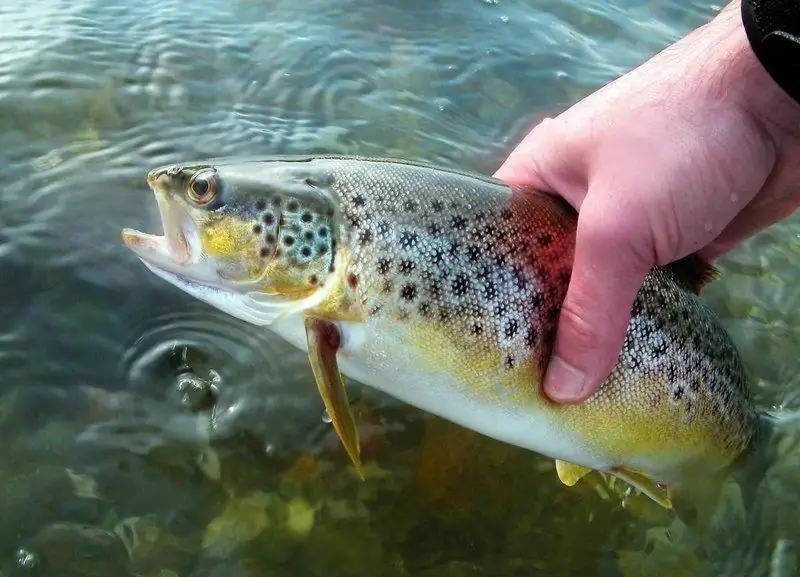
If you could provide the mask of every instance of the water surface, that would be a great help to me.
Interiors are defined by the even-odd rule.
[[[368,390],[360,390],[359,412],[370,483],[358,483],[322,411],[305,355],[259,329],[244,325],[189,298],[147,272],[118,241],[121,227],[154,228],[157,222],[143,176],[153,165],[209,156],[323,152],[398,156],[491,173],[533,122],[563,109],[710,18],[720,6],[697,1],[459,0],[226,1],[8,0],[0,6],[0,269],[0,569],[3,575],[284,576],[446,577],[556,575],[794,575],[798,568],[800,484],[796,414],[800,404],[800,218],[794,217],[754,238],[721,261],[725,279],[709,287],[705,296],[720,314],[753,374],[753,389],[760,408],[781,408],[787,416],[764,461],[760,485],[748,492],[726,485],[723,505],[704,535],[692,530],[646,500],[595,478],[570,489],[561,487],[549,460],[475,435]],[[179,390],[177,384],[187,363],[200,379]],[[214,392],[203,386],[214,370],[220,376]]]

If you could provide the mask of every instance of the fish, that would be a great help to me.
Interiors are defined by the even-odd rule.
[[[489,437],[554,459],[558,479],[569,487],[593,471],[622,479],[667,509],[673,508],[673,491],[695,478],[726,472],[755,441],[758,419],[739,352],[713,309],[700,298],[701,289],[720,273],[694,254],[669,265],[652,267],[633,302],[625,342],[611,373],[598,390],[582,404],[556,404],[544,394],[541,383],[551,355],[561,306],[570,280],[574,254],[577,212],[560,197],[477,173],[402,159],[334,155],[222,158],[171,164],[151,169],[146,178],[160,211],[163,235],[125,228],[121,240],[151,272],[191,296],[244,322],[265,327],[307,354],[318,391],[336,432],[358,475],[363,479],[358,433],[348,397],[345,377],[381,391],[409,405]]]

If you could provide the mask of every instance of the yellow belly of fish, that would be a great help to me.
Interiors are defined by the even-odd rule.
[[[689,464],[703,460],[708,466],[708,453],[715,453],[702,440],[714,438],[702,422],[680,427],[681,414],[663,398],[659,409],[649,406],[660,388],[658,383],[643,383],[639,398],[622,405],[594,402],[577,405],[557,405],[546,399],[540,391],[538,370],[530,363],[521,363],[508,372],[499,371],[503,355],[498,351],[471,352],[468,356],[453,338],[438,331],[436,327],[417,323],[401,324],[380,320],[370,320],[364,323],[338,322],[343,342],[338,355],[340,369],[345,375],[418,408],[490,437],[567,463],[559,463],[559,475],[565,483],[572,484],[589,469],[616,474],[642,488],[648,479],[672,483]],[[301,321],[284,320],[272,327],[299,348],[307,350]]]

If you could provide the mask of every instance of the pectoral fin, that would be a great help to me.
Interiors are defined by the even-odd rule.
[[[556,471],[561,482],[567,486],[573,486],[582,478],[586,475],[591,472],[591,469],[578,465],[556,459],[555,461],[556,467]]]
[[[614,468],[610,473],[625,481],[642,492],[663,507],[667,509],[672,509],[672,502],[666,490],[663,489],[656,483],[648,477],[640,473],[621,468]]]
[[[359,437],[354,417],[347,397],[344,379],[338,368],[337,355],[340,345],[340,334],[335,324],[321,319],[307,318],[305,322],[309,358],[320,395],[337,434],[352,462],[360,478],[364,479],[361,467]]]

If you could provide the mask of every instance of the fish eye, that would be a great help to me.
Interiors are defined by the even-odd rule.
[[[214,169],[206,169],[197,172],[190,180],[188,186],[188,194],[191,200],[198,205],[202,205],[206,204],[216,197],[219,187],[219,180]]]

